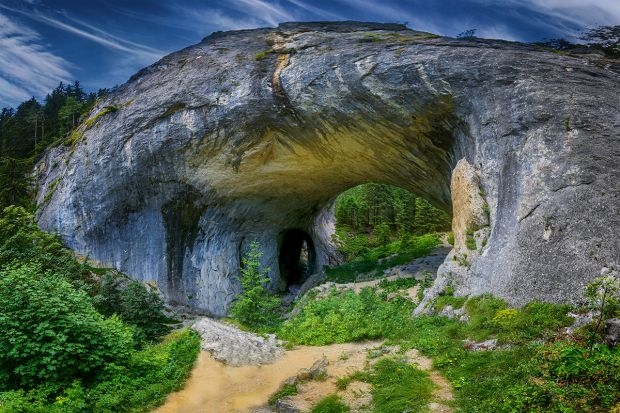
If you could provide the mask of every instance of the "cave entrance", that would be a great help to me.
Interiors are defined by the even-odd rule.
[[[290,290],[292,287],[301,285],[306,281],[309,276],[315,272],[316,262],[316,254],[314,244],[309,234],[302,230],[298,229],[288,229],[282,235],[279,258],[279,267],[281,278],[285,282],[286,288]]]

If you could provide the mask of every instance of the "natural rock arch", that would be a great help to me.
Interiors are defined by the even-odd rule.
[[[142,279],[156,281],[170,300],[222,316],[239,288],[236,278],[240,257],[252,241],[259,241],[274,284],[279,282],[279,236],[289,228],[304,231],[313,240],[317,269],[337,260],[331,240],[333,199],[346,188],[369,181],[390,183],[410,190],[449,212],[452,208],[450,184],[457,185],[454,212],[459,247],[446,261],[436,288],[451,282],[459,293],[493,292],[518,305],[535,298],[554,301],[579,299],[585,283],[606,265],[618,265],[620,218],[619,194],[620,78],[613,66],[502,41],[441,38],[395,25],[359,23],[290,23],[275,28],[213,34],[196,45],[170,55],[139,73],[96,106],[77,132],[83,136],[71,147],[54,148],[38,166],[38,221],[43,228],[57,231],[68,245],[80,253]],[[478,246],[474,252],[462,244],[472,229]]]

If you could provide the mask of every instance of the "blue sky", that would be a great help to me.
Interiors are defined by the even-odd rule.
[[[312,0],[7,0],[0,0],[0,107],[13,106],[32,96],[42,98],[61,81],[79,80],[87,91],[124,83],[132,74],[169,53],[197,42],[214,31],[273,26],[286,21],[353,20],[406,23],[408,27],[453,37],[466,29],[476,29],[479,37],[526,41],[562,37],[571,39],[586,27],[620,24],[620,0]]]

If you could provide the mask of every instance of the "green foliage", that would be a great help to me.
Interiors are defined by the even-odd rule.
[[[520,309],[509,308],[503,300],[489,296],[473,297],[463,304],[470,319],[466,323],[433,315],[411,318],[412,302],[398,298],[387,301],[385,290],[381,295],[371,289],[365,289],[358,295],[351,291],[331,292],[327,297],[304,302],[298,313],[283,324],[279,336],[295,343],[318,345],[364,339],[386,339],[404,349],[415,348],[433,359],[435,366],[452,382],[456,395],[456,403],[463,412],[507,413],[536,411],[563,412],[606,412],[620,403],[620,349],[611,349],[598,345],[590,358],[587,345],[560,338],[558,331],[572,323],[572,318],[565,314],[571,309],[566,305],[532,302]],[[411,401],[411,390],[404,385],[415,373],[403,370],[402,378],[398,368],[390,364],[380,375],[377,369],[372,376],[365,371],[338,381],[338,389],[344,389],[352,379],[372,382],[369,377],[377,377],[373,386],[374,401],[385,400],[387,407],[380,411],[404,411],[403,407],[390,405],[400,399],[404,403]],[[491,351],[468,351],[463,345],[464,340],[487,340],[495,337],[504,347]],[[387,389],[385,398],[377,390],[383,386]],[[443,296],[455,299],[451,294]]]
[[[476,241],[474,237],[473,231],[468,231],[466,235],[466,245],[469,250],[476,250],[477,248]]]
[[[357,234],[362,233],[368,234],[371,229],[377,230],[376,226],[383,225],[389,227],[389,232],[384,227],[379,230],[381,237],[374,237],[383,241],[373,246],[385,244],[385,234],[391,234],[394,229],[400,236],[412,233],[418,235],[436,231],[449,230],[451,224],[449,216],[445,213],[436,209],[426,201],[401,188],[384,184],[370,183],[352,188],[342,193],[336,200],[335,213],[338,229],[343,229],[345,233]],[[340,239],[344,234],[338,233]]]
[[[327,396],[320,401],[312,408],[311,413],[348,413],[350,410],[349,406],[346,405],[338,395],[334,394]]]
[[[407,263],[415,259],[426,255],[434,248],[440,244],[438,237],[433,234],[429,234],[417,237],[410,236],[381,247],[371,248],[366,249],[362,255],[358,256],[350,262],[336,267],[326,269],[327,279],[331,281],[340,282],[350,282],[355,281],[358,275],[372,273],[376,277],[381,277],[385,269],[398,265]],[[353,240],[358,239],[354,237]]]
[[[447,237],[447,241],[450,245],[454,246],[455,241],[454,234],[453,232],[449,232]]]
[[[242,259],[241,275],[239,279],[242,287],[242,291],[235,299],[230,309],[230,314],[242,323],[250,327],[271,326],[275,325],[279,317],[277,311],[281,304],[281,302],[279,298],[268,293],[264,285],[270,280],[265,275],[270,270],[267,268],[262,268],[260,261],[262,255],[258,242],[252,242],[249,250]]]
[[[372,288],[365,288],[358,294],[350,290],[339,292],[334,290],[325,299],[308,301],[296,316],[284,322],[279,332],[282,338],[296,344],[323,345],[383,337],[397,338],[409,323],[414,305],[407,299],[399,296],[387,302],[385,291],[382,295],[376,294]]]
[[[129,358],[133,342],[132,332],[115,317],[105,319],[95,310],[87,294],[76,290],[62,277],[50,271],[44,272],[40,266],[35,264],[25,264],[19,267],[6,269],[0,272],[0,364],[0,389],[32,388],[47,381],[62,384],[75,378],[91,379],[109,363],[122,364]]]
[[[135,328],[135,338],[138,343],[155,340],[170,332],[170,324],[177,321],[168,317],[163,313],[164,303],[159,295],[142,283],[130,279],[114,272],[109,271],[104,274],[99,292],[93,299],[95,306],[100,313],[107,316],[117,314],[121,320]]]
[[[57,236],[41,231],[37,226],[32,215],[23,208],[15,206],[9,206],[0,213],[0,270],[8,265],[31,263],[37,263],[43,268],[73,281],[76,286],[84,285],[82,278],[83,266],[75,260],[74,255],[62,246]]]
[[[163,314],[163,303],[156,293],[146,288],[143,284],[113,272],[108,271],[101,282],[91,276],[89,267],[77,262],[72,252],[62,246],[57,236],[42,231],[37,227],[32,215],[20,207],[10,206],[0,214],[0,269],[10,265],[30,263],[46,269],[71,281],[74,286],[85,291],[94,296],[93,301],[97,310],[105,316],[117,314],[122,320],[136,328],[136,342],[155,339],[171,330],[167,325],[173,322]]]
[[[409,278],[398,278],[389,282],[387,278],[378,283],[378,286],[381,290],[387,292],[394,292],[400,290],[407,289],[413,287],[419,283],[419,282],[416,278],[413,277]]]
[[[391,239],[391,231],[390,226],[386,223],[382,223],[375,226],[373,236],[375,237],[377,245],[383,246],[387,245]]]
[[[67,412],[71,411],[122,412],[137,412],[148,411],[163,400],[168,392],[178,389],[189,374],[199,349],[199,338],[193,332],[177,333],[157,345],[149,345],[139,352],[134,351],[134,343],[157,337],[168,329],[159,297],[141,284],[115,273],[107,272],[101,285],[95,270],[78,262],[70,251],[64,248],[56,236],[41,231],[34,222],[32,215],[20,207],[10,206],[0,213],[0,337],[0,412]],[[106,319],[97,309],[110,317]]]
[[[590,309],[597,312],[602,315],[603,318],[608,318],[613,317],[620,312],[620,280],[613,274],[607,275],[595,278],[592,282],[587,285],[586,292],[586,297]]]
[[[26,159],[19,159],[6,156],[0,158],[0,209],[15,204],[25,205],[29,203],[29,189],[32,180],[30,174],[32,167],[32,160],[28,158]]]
[[[386,413],[410,411],[415,412],[426,411],[427,406],[431,399],[434,385],[428,374],[401,360],[385,358],[378,361],[369,375],[368,380],[372,385],[372,391],[374,407],[373,411],[377,413]]]
[[[280,399],[288,396],[292,396],[298,394],[297,385],[288,383],[283,385],[280,389],[269,398],[268,403],[271,406],[275,405],[276,402]]]
[[[256,54],[255,57],[254,57],[256,61],[259,61],[264,59],[274,52],[274,50],[272,49],[267,49]]]
[[[161,344],[148,346],[139,352],[133,352],[128,362],[123,365],[108,364],[95,380],[87,383],[78,379],[62,390],[57,386],[45,384],[27,392],[20,390],[0,393],[0,413],[48,413],[89,412],[106,413],[129,412],[133,413],[148,412],[162,403],[170,392],[179,390],[190,374],[200,348],[200,338],[194,331],[184,330],[168,335]]]
[[[115,106],[111,105],[112,106],[105,106],[103,109],[93,116],[84,121],[84,127],[87,129],[91,128],[100,118],[108,114],[115,113],[119,108]]]
[[[0,113],[0,209],[10,205],[19,205],[32,208],[32,189],[30,172],[43,151],[50,147],[62,142],[66,136],[70,136],[70,141],[78,141],[80,133],[73,134],[72,130],[78,125],[80,119],[93,105],[96,99],[101,97],[109,92],[101,88],[99,92],[86,94],[77,80],[74,84],[61,84],[48,95],[42,105],[34,97],[19,105],[17,109],[3,108]]]
[[[590,342],[590,350],[589,354],[591,354],[598,334],[605,318],[613,317],[616,313],[620,312],[620,280],[613,274],[609,274],[604,276],[598,277],[589,284],[586,289],[586,296],[588,303],[590,309],[598,313],[596,321],[591,331],[589,342]]]
[[[445,212],[434,207],[427,201],[421,198],[416,198],[416,205],[415,209],[416,211],[415,218],[413,222],[414,233],[418,235],[425,234],[433,232],[448,231],[451,229],[451,217]]]

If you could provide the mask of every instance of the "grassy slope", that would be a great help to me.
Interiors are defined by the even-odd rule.
[[[387,292],[399,288],[384,282],[381,290],[365,289],[359,295],[349,291],[332,291],[326,298],[303,300],[299,313],[281,325],[278,336],[297,344],[323,345],[331,343],[383,338],[405,350],[415,348],[433,359],[435,366],[451,381],[456,393],[455,407],[462,412],[512,413],[517,412],[620,412],[620,348],[609,349],[604,344],[597,344],[592,355],[588,356],[587,328],[569,337],[562,333],[564,327],[569,326],[573,320],[566,315],[570,308],[564,305],[533,302],[520,309],[509,308],[503,300],[489,296],[474,297],[469,299],[447,295],[438,298],[435,305],[438,310],[447,305],[458,307],[464,306],[468,319],[464,322],[440,316],[410,317],[414,304],[402,296],[387,300]],[[396,385],[403,379],[396,380],[396,370],[392,369],[373,384],[375,391],[386,386],[393,392],[399,391],[389,383]],[[496,338],[499,346],[493,351],[470,351],[466,340],[482,341]],[[355,262],[330,271],[340,280],[351,280],[359,269]],[[372,261],[367,257],[363,269],[372,269]],[[375,404],[375,411],[385,411],[380,406]]]

